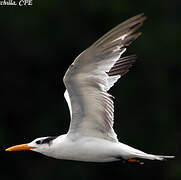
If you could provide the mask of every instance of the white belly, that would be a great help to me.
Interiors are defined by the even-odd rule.
[[[115,161],[119,160],[119,157],[123,157],[127,158],[130,154],[125,150],[121,148],[121,144],[117,142],[114,142],[102,139],[91,137],[81,138],[75,141],[73,141],[65,137],[65,140],[61,139],[61,143],[58,139],[50,147],[50,151],[42,153],[48,156],[53,157],[59,159],[75,160],[79,161],[100,162],[104,162]]]

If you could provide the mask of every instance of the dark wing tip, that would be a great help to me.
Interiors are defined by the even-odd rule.
[[[132,42],[141,35],[140,33],[136,33],[136,32],[143,24],[146,19],[146,15],[145,17],[144,13],[141,13],[125,21],[124,21],[109,31],[103,36],[94,43],[93,46],[110,47],[118,45],[118,46],[122,47],[126,46]],[[129,43],[127,43],[128,40],[126,39],[129,39]]]
[[[121,75],[122,76],[128,72],[130,67],[132,67],[132,66],[135,62],[137,58],[137,56],[135,55],[131,55],[129,56],[123,57],[118,60],[111,69],[108,73],[109,76]]]

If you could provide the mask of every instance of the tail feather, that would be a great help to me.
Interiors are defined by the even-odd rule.
[[[173,158],[176,156],[172,156],[158,155],[148,154],[144,153],[146,154],[140,154],[138,155],[137,153],[137,158],[145,159],[152,160],[160,160],[160,161]]]
[[[160,161],[173,158],[176,156],[171,156],[157,155],[149,155],[151,160],[160,160]]]

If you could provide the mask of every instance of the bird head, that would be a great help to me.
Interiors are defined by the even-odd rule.
[[[6,151],[17,151],[30,150],[43,153],[45,150],[46,152],[48,148],[49,149],[52,143],[52,141],[57,137],[50,136],[48,137],[44,137],[38,138],[29,143],[25,144],[16,145],[6,149]]]

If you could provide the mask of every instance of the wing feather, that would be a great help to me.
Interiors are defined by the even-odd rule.
[[[115,77],[115,75],[120,75],[122,76],[128,72],[130,67],[133,67],[131,66],[135,63],[136,59],[136,56],[134,55],[130,55],[132,56],[127,56],[119,59],[114,65],[108,73],[109,76],[111,76]]]
[[[114,117],[114,110],[113,97],[107,91],[116,83],[119,78],[129,71],[129,69],[135,61],[136,57],[134,55],[121,58],[120,57],[124,52],[127,46],[138,37],[142,33],[136,33],[137,29],[141,26],[146,18],[143,14],[141,14],[131,18],[117,26],[107,33],[77,57],[70,67],[68,69],[64,77],[64,81],[66,88],[65,96],[70,110],[71,117],[71,121],[68,133],[68,136],[74,139],[84,136],[92,136],[106,139],[114,141],[118,141],[117,136],[113,129]]]

